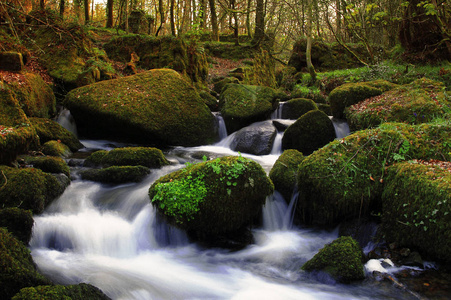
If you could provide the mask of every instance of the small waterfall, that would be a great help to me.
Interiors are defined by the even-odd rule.
[[[283,152],[282,149],[282,142],[283,132],[278,132],[273,143],[273,146],[270,154],[273,155],[279,155]]]
[[[335,131],[336,135],[336,138],[339,139],[343,138],[349,135],[350,133],[350,129],[348,124],[346,120],[337,119],[331,116],[330,117],[330,118],[334,126]]]
[[[216,113],[215,115],[218,125],[219,140],[221,141],[227,137],[228,135],[225,123],[223,118],[221,114],[220,113]]]
[[[286,102],[281,102],[276,110],[273,112],[272,113],[270,118],[273,119],[282,119],[282,112],[283,106],[285,103]]]
[[[276,190],[272,196],[268,196],[264,207],[262,212],[263,216],[263,229],[269,231],[288,230],[292,228],[293,223],[294,209],[297,199],[297,190],[293,195],[289,205],[288,206],[286,202],[282,195]]]
[[[56,121],[58,123],[65,128],[71,132],[76,136],[78,136],[77,133],[77,129],[76,125],[75,120],[68,109],[63,109],[59,114]]]

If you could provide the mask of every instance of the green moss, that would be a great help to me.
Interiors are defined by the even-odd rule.
[[[215,118],[210,111],[192,85],[176,72],[169,69],[155,69],[132,76],[100,82],[73,90],[67,96],[64,102],[66,106],[77,121],[78,130],[83,134],[92,136],[121,138],[144,143],[179,145],[196,145],[208,143],[216,139],[216,133],[214,127]]]
[[[239,84],[239,79],[238,79],[234,77],[226,77],[214,83],[214,87],[213,89],[216,93],[221,94],[222,91],[226,85],[232,83]]]
[[[320,104],[317,104],[317,106],[319,110],[324,112],[326,115],[330,116],[332,115],[332,111],[330,105],[322,103],[318,103]]]
[[[298,151],[293,149],[289,149],[284,151],[280,157],[276,161],[269,174],[270,178],[274,184],[276,190],[280,192],[284,197],[286,201],[290,201],[293,191],[297,183],[296,180],[298,167],[300,163],[304,158],[303,154]]]
[[[13,92],[0,86],[0,164],[8,164],[15,160],[16,156],[29,150],[36,147],[38,143],[38,141],[36,133],[25,114],[21,108]]]
[[[24,72],[21,75],[21,83],[13,83],[9,85],[11,89],[15,94],[23,110],[28,117],[37,117],[48,118],[56,114],[56,103],[55,96],[50,86],[44,82],[40,75]]]
[[[211,111],[215,112],[219,110],[219,104],[218,99],[217,99],[207,91],[199,91],[200,98],[201,97],[204,101],[204,103],[208,106]]]
[[[282,139],[282,149],[295,149],[306,155],[312,154],[312,152],[334,140],[335,134],[334,126],[329,118],[324,112],[317,110],[312,110],[300,117],[297,121],[287,128]]]
[[[109,57],[114,60],[118,60],[124,63],[129,62],[134,51],[139,57],[138,66],[145,69],[170,68],[189,76],[193,82],[204,82],[208,74],[208,68],[207,59],[203,48],[193,40],[189,40],[178,37],[169,36],[157,37],[145,35],[141,35],[129,34],[129,35],[118,37],[110,40],[104,47]]]
[[[339,282],[348,283],[356,280],[360,280],[364,279],[363,257],[363,253],[358,243],[350,237],[340,237],[320,250],[313,258],[305,263],[302,267],[303,270],[308,271],[319,271],[326,272]]]
[[[380,212],[382,206],[380,201],[385,177],[385,167],[397,162],[409,159],[437,159],[449,161],[451,157],[450,131],[451,125],[431,124],[424,124],[415,126],[399,123],[385,123],[378,128],[366,130],[357,132],[340,140],[336,140],[307,157],[300,163],[298,173],[299,201],[298,205],[299,215],[302,221],[308,224],[335,225],[345,219],[368,215],[371,211]]]
[[[17,208],[6,208],[0,209],[0,227],[4,227],[13,235],[27,246],[31,238],[32,233],[32,229],[34,222],[31,211]]]
[[[117,184],[131,182],[137,182],[141,181],[150,173],[150,169],[146,167],[140,166],[114,166],[101,169],[93,169],[87,170],[80,172],[81,178],[85,180],[90,180],[105,183]]]
[[[4,166],[0,166],[0,184],[1,188],[0,191],[1,207],[17,207],[22,209],[31,210],[35,213],[41,213],[50,202],[63,192],[64,189],[54,176],[37,169],[31,168],[17,169]]]
[[[43,171],[49,173],[62,173],[69,177],[70,177],[70,171],[69,167],[63,159],[59,157],[47,156],[26,156],[22,157],[27,165],[31,165],[35,168]]]
[[[47,155],[51,156],[60,157],[69,157],[72,153],[69,147],[63,143],[59,141],[50,140],[52,141],[50,141],[45,142],[42,146],[42,152]]]
[[[318,108],[314,101],[310,99],[302,98],[296,98],[288,101],[284,103],[282,113],[282,118],[285,119],[297,119],[306,113],[312,110],[317,110]]]
[[[227,42],[207,42],[203,44],[205,49],[210,56],[226,59],[238,60],[240,59],[253,58],[255,54],[255,48],[251,47],[250,44],[235,45],[235,43],[231,41]]]
[[[123,148],[117,148],[110,151],[101,150],[93,153],[86,160],[85,165],[92,166],[144,166],[150,168],[159,168],[170,163],[165,157],[160,149],[149,147],[125,147]]]
[[[30,287],[21,289],[20,292],[15,295],[11,300],[40,300],[44,299],[61,300],[76,300],[80,299],[101,300],[105,300],[110,299],[99,289],[91,285],[83,283],[76,285],[69,285],[65,286],[61,285],[53,285]]]
[[[392,165],[387,170],[386,184],[382,196],[383,209],[382,220],[382,231],[388,241],[395,241],[399,247],[410,247],[419,250],[427,256],[433,259],[437,259],[450,263],[451,243],[450,237],[451,233],[451,174],[446,168],[441,168],[441,164],[450,166],[449,162],[434,161],[430,162],[415,160]]]
[[[325,97],[321,92],[319,88],[315,86],[306,86],[301,84],[297,84],[293,89],[292,93],[291,93],[293,98],[304,98],[313,100],[316,103],[325,103],[326,101]]]
[[[0,228],[0,257],[2,258],[0,261],[0,293],[5,299],[9,299],[15,295],[20,289],[25,287],[49,284],[51,283],[37,272],[29,250],[20,242],[16,239],[4,228]]]
[[[278,106],[278,93],[273,89],[268,87],[236,84],[228,84],[221,94],[220,97],[220,109],[228,130],[232,132],[258,121],[266,120],[270,115]]]
[[[162,177],[155,182],[149,190],[149,196],[154,206],[173,224],[187,230],[212,234],[230,232],[236,230],[249,223],[258,213],[267,196],[273,192],[273,185],[260,165],[250,160],[240,157],[223,157],[215,160],[188,166],[184,169],[172,173]]]
[[[253,65],[249,68],[244,69],[244,84],[252,85],[265,86],[275,88],[277,87],[277,84],[275,74],[275,62],[272,56],[265,50],[259,49],[261,50],[254,55]]]
[[[356,130],[374,127],[384,122],[403,122],[413,124],[417,124],[429,122],[435,118],[451,118],[451,98],[445,95],[445,88],[442,83],[423,78],[415,81],[407,85],[401,86],[347,108],[346,107],[345,114],[351,129]]]
[[[347,107],[360,102],[368,98],[380,95],[384,92],[388,90],[393,89],[396,85],[384,80],[375,80],[377,81],[366,82],[352,83],[348,83],[340,86],[334,89],[329,95],[329,101],[331,106],[332,114],[335,118],[343,119],[344,115],[344,109]]]
[[[52,120],[44,118],[30,118],[30,121],[39,136],[41,144],[43,144],[51,140],[60,141],[68,146],[70,150],[74,152],[84,147],[83,146],[78,139],[74,134],[63,127],[59,124]]]

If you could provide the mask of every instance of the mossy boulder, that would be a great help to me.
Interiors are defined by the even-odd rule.
[[[382,218],[382,231],[387,241],[394,242],[401,247],[407,247],[419,250],[427,257],[450,263],[451,243],[451,183],[450,162],[414,160],[395,164],[387,168],[386,182],[382,196],[383,211]]]
[[[189,231],[193,231],[201,234],[221,234],[235,231],[249,224],[260,211],[266,197],[273,192],[274,186],[263,169],[258,163],[242,157],[228,156],[190,166],[162,177],[155,182],[149,189],[149,196],[152,203],[165,218],[172,224]]]
[[[397,87],[378,96],[373,97],[351,106],[345,109],[345,115],[351,129],[356,130],[374,127],[384,122],[403,122],[413,124],[417,124],[429,122],[435,118],[449,118],[451,113],[451,98],[445,94],[445,87],[443,83],[424,78],[413,81],[409,84]]]
[[[150,173],[150,169],[146,167],[140,166],[112,166],[106,168],[85,170],[80,172],[81,178],[85,180],[89,180],[103,183],[118,184],[132,182],[140,182]]]
[[[25,156],[21,158],[24,160],[25,164],[30,165],[35,168],[47,173],[62,173],[69,177],[70,177],[70,171],[69,167],[63,159],[59,157],[49,156]]]
[[[61,285],[45,285],[24,288],[11,299],[14,300],[40,300],[44,299],[61,300],[76,300],[80,299],[99,300],[106,300],[111,299],[103,293],[100,289],[89,284],[81,283],[77,285],[69,285],[65,286]]]
[[[347,236],[345,237],[340,237],[320,250],[312,259],[308,261],[302,266],[302,270],[309,271],[324,272],[328,274],[333,278],[339,282],[345,283],[349,283],[353,281],[364,279],[363,253],[359,245],[352,237]]]
[[[21,53],[12,51],[8,51],[4,52],[0,52],[0,70],[2,70],[16,72],[22,71],[24,67],[23,57]]]
[[[54,116],[56,113],[56,100],[52,89],[38,74],[23,72],[20,77],[20,82],[16,82],[9,84],[10,89],[14,92],[23,110],[28,117],[37,117],[48,118]]]
[[[96,151],[87,158],[85,162],[85,166],[102,166],[106,167],[111,166],[143,166],[149,168],[159,168],[170,163],[165,157],[160,149],[149,147],[125,147],[123,148],[118,148],[108,151],[104,150]]]
[[[282,149],[295,149],[307,155],[324,146],[335,139],[335,130],[332,122],[328,116],[324,112],[317,110],[308,112],[302,116],[294,123],[286,129],[282,141]]]
[[[73,154],[69,147],[65,144],[60,141],[51,140],[46,142],[42,145],[42,153],[46,155],[58,157],[68,157],[72,155]]]
[[[63,192],[66,186],[66,183],[61,182],[54,176],[38,169],[32,168],[17,169],[4,166],[0,166],[0,172],[2,176],[0,178],[0,186],[2,187],[0,190],[1,207],[16,207],[27,210],[32,210],[34,214],[41,213],[48,204]]]
[[[58,141],[58,140],[68,146],[73,153],[80,149],[84,147],[73,133],[66,129],[56,122],[52,120],[44,118],[29,118],[32,125],[36,130],[37,134],[39,135],[40,143],[43,144],[49,141],[53,140]]]
[[[14,207],[10,208],[6,208],[0,209],[0,227],[4,227],[13,235],[20,241],[24,243],[24,245],[28,245],[32,235],[32,229],[34,222],[31,210],[25,210]]]
[[[64,104],[68,107],[77,122],[78,130],[81,134],[97,137],[103,137],[108,136],[148,144],[182,145],[187,146],[207,144],[215,140],[217,136],[215,129],[215,119],[191,83],[175,71],[170,69],[155,69],[132,76],[100,82],[73,90],[67,94]]]
[[[214,83],[214,87],[213,89],[216,93],[221,94],[222,91],[227,84],[231,84],[232,83],[237,84],[241,83],[238,81],[240,80],[235,77],[226,77]]]
[[[15,160],[18,155],[36,147],[39,142],[35,130],[31,125],[28,119],[22,109],[14,93],[8,89],[0,87],[0,164],[8,164]]]
[[[331,91],[329,95],[329,101],[331,108],[333,117],[341,119],[345,118],[344,117],[344,111],[346,107],[353,105],[362,101],[369,98],[380,95],[384,92],[394,88],[397,85],[384,80],[375,80],[375,81],[352,83],[347,83],[338,87]]]
[[[15,239],[12,234],[8,232],[5,228],[0,228],[0,293],[4,299],[9,299],[19,292],[22,288],[26,287],[51,284],[50,282],[40,274],[37,271],[29,251],[24,244]]]
[[[126,63],[130,61],[133,52],[140,58],[136,66],[146,69],[170,68],[184,74],[188,75],[192,81],[202,83],[206,80],[208,73],[208,66],[206,54],[202,47],[193,40],[189,40],[179,37],[167,36],[159,37],[129,34],[129,35],[114,38],[104,45],[105,51],[111,59]]]
[[[209,108],[212,112],[217,112],[219,109],[219,103],[218,99],[217,99],[207,91],[199,91],[200,98],[201,97],[204,101],[204,102]]]
[[[276,190],[280,192],[284,197],[284,199],[288,202],[290,201],[291,197],[297,183],[297,175],[298,167],[300,163],[304,158],[302,153],[294,149],[290,149],[284,151],[281,156],[277,159],[269,174],[270,178],[274,184]]]
[[[266,120],[270,115],[278,106],[279,101],[278,99],[279,95],[274,89],[267,87],[261,86],[234,84],[228,84],[223,90],[220,96],[220,109],[228,131],[233,132],[258,121]]]
[[[296,98],[288,101],[283,104],[282,109],[282,118],[285,119],[293,119],[295,120],[299,118],[306,113],[312,110],[317,110],[318,108],[314,101],[310,99],[302,98]]]
[[[359,131],[340,140],[335,140],[304,159],[299,165],[298,176],[299,199],[297,208],[299,216],[304,223],[310,224],[334,226],[345,220],[369,215],[371,211],[381,212],[381,197],[385,180],[385,167],[397,162],[410,159],[437,159],[449,161],[451,157],[451,146],[448,141],[451,137],[451,125],[429,124],[415,125],[409,125],[401,123],[384,123],[379,128]]]

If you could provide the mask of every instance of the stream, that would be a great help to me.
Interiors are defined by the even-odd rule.
[[[401,290],[389,285],[382,285],[373,279],[349,285],[338,284],[331,280],[300,271],[300,267],[321,248],[338,237],[338,230],[328,231],[293,226],[292,214],[296,199],[294,195],[289,205],[277,191],[266,200],[262,213],[262,226],[253,229],[255,243],[239,251],[232,252],[224,249],[202,247],[189,241],[184,232],[168,225],[159,218],[148,197],[148,188],[159,177],[184,167],[186,161],[195,162],[196,153],[207,153],[211,157],[239,154],[230,149],[230,135],[222,128],[223,140],[217,144],[197,147],[176,147],[164,153],[173,164],[154,171],[140,183],[117,185],[108,185],[79,179],[77,173],[81,167],[72,167],[73,180],[62,196],[51,204],[42,215],[36,216],[32,239],[30,245],[33,258],[41,272],[58,284],[73,284],[84,282],[98,287],[112,299],[334,299],[409,299],[409,295]],[[281,152],[282,133],[278,133],[271,155],[258,156],[241,154],[260,163],[268,173]],[[86,147],[81,151],[106,150],[123,145],[108,141],[81,140]]]

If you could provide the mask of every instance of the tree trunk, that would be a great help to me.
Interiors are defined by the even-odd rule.
[[[39,4],[40,2],[40,9],[43,10],[44,10],[45,6],[45,0],[40,0]]]
[[[85,25],[89,24],[89,0],[84,0],[84,11],[85,21]]]
[[[219,33],[218,22],[217,17],[215,4],[215,0],[209,0],[209,3],[211,15],[212,34],[212,40],[215,41],[219,41]]]
[[[251,24],[250,21],[250,15],[252,0],[248,0],[247,3],[246,21],[246,27],[247,33],[249,38],[252,38]]]
[[[265,21],[264,19],[265,17],[264,0],[256,0],[256,13],[255,26],[255,30],[253,39],[252,44],[257,45],[263,40],[265,33]]]
[[[306,56],[307,68],[311,76],[312,83],[315,84],[316,82],[316,72],[311,59],[312,36],[312,19],[313,17],[312,12],[313,1],[311,1],[308,5],[307,29],[307,37]]]
[[[108,28],[112,28],[113,26],[113,14],[114,4],[114,0],[108,0],[107,3],[106,12],[107,10],[107,18],[106,27]]]
[[[235,45],[238,46],[239,44],[239,26],[237,13],[235,9],[236,7],[236,0],[230,0],[230,5],[232,12],[233,25],[232,26],[234,33]]]
[[[64,16],[65,6],[65,0],[60,0],[59,13],[62,18]]]
[[[170,5],[170,20],[171,34],[174,36],[176,36],[175,21],[174,16],[174,12],[175,0],[171,0]]]
[[[124,16],[125,26],[125,30],[128,34],[129,30],[129,26],[128,19],[129,13],[128,0],[123,0],[124,2]]]

